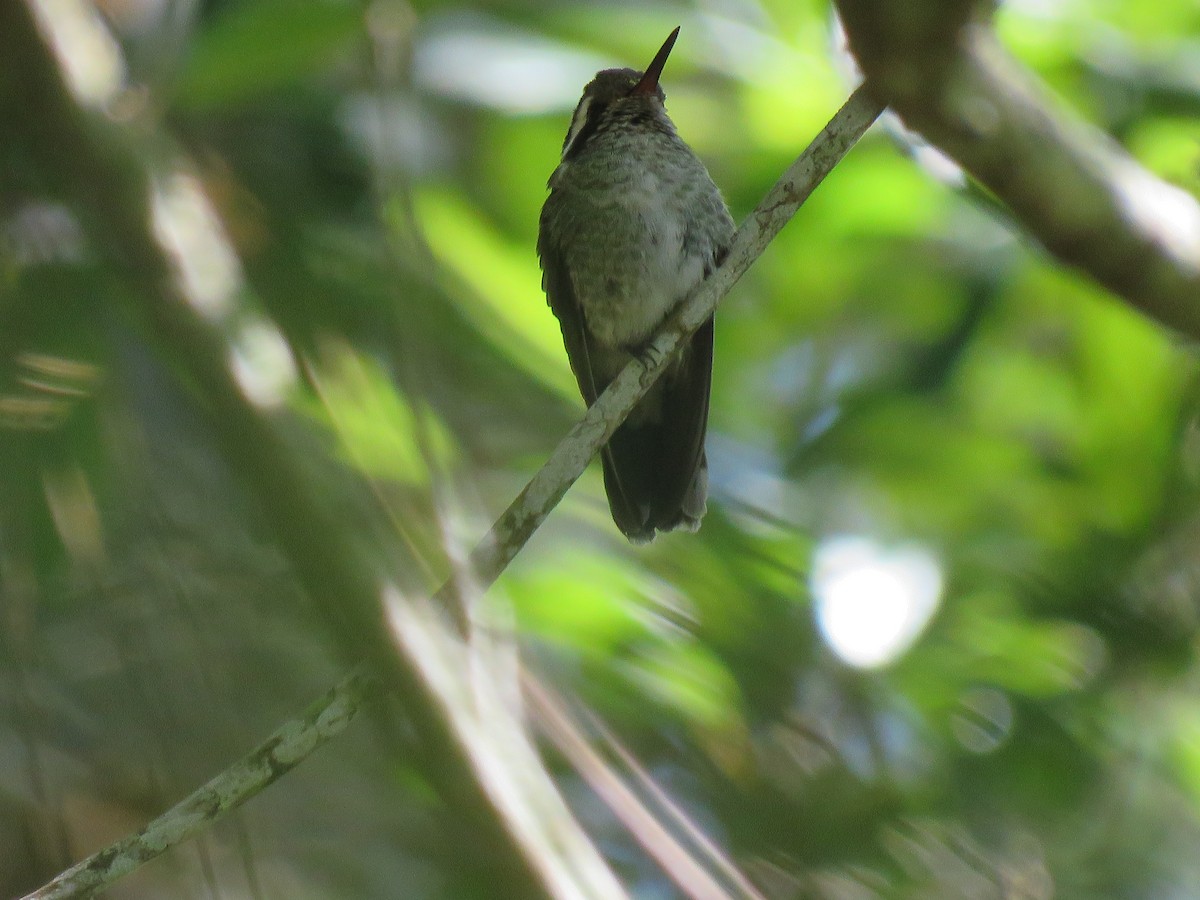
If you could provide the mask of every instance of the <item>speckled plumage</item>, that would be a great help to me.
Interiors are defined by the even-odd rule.
[[[560,247],[591,333],[605,346],[634,347],[645,342],[666,315],[704,278],[732,236],[734,226],[721,195],[700,160],[679,136],[665,111],[661,94],[605,99],[607,110],[583,149],[564,159],[548,181],[551,191],[541,214],[542,244],[551,234]],[[633,87],[642,73],[626,69],[602,71],[588,87],[598,99]]]
[[[538,246],[547,298],[562,327],[566,348],[584,398],[590,405],[627,362],[653,335],[658,326],[718,263],[732,237],[734,225],[722,197],[699,159],[677,134],[666,113],[657,75],[673,40],[673,35],[652,65],[656,78],[647,86],[642,73],[629,69],[604,70],[586,87],[564,144],[562,161],[549,180],[550,194],[542,210]],[[695,529],[706,508],[707,470],[704,448],[712,354],[711,319],[618,431],[604,452],[605,482],[615,522],[635,542],[651,540],[657,530]]]

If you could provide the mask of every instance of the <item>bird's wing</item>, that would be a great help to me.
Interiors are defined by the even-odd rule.
[[[680,355],[677,369],[668,371],[663,380],[664,391],[661,402],[661,422],[657,429],[656,448],[658,480],[653,495],[652,525],[662,530],[670,530],[684,524],[692,528],[703,513],[707,479],[697,485],[697,478],[702,468],[706,466],[705,447],[713,357],[714,320],[711,316],[693,335],[688,346]]]
[[[660,473],[653,503],[651,524],[663,531],[678,527],[694,527],[704,512],[707,489],[707,467],[705,444],[713,364],[714,320],[711,316],[693,335],[687,347],[681,352],[676,370],[668,372],[663,381],[662,422],[657,441],[656,470]],[[705,259],[703,277],[707,279],[724,258],[734,231],[734,224],[714,186],[712,200],[714,211],[724,212],[723,227],[715,233],[711,228],[697,228],[694,220],[685,231],[683,241],[685,254],[701,254]]]
[[[559,322],[571,367],[585,402],[590,408],[612,378],[592,363],[606,354],[595,345],[576,296],[573,281],[561,250],[549,236],[544,208],[538,242],[538,252],[543,273],[543,287],[551,309]],[[620,430],[601,451],[606,489],[614,520],[622,532],[634,539],[648,539],[653,536],[653,529],[645,536],[648,509],[639,507],[634,498],[642,493],[635,485],[626,485],[626,480],[644,469],[644,448],[630,445]]]

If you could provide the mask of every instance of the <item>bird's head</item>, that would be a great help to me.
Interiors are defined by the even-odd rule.
[[[663,68],[681,29],[677,26],[667,38],[650,64],[643,72],[627,68],[601,70],[586,86],[573,115],[571,124],[563,144],[562,159],[566,160],[579,154],[590,139],[607,123],[623,119],[631,123],[667,121],[664,107],[665,95],[659,83]]]

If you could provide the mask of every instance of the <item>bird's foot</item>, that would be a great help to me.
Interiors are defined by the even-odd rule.
[[[656,340],[650,340],[644,344],[636,351],[636,355],[647,369],[653,371],[662,367],[667,360],[668,355]]]

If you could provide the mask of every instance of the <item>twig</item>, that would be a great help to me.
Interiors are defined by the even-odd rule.
[[[535,682],[527,681],[524,688],[537,714],[542,729],[585,781],[662,869],[690,900],[727,900],[728,894],[712,877],[670,834],[667,828],[640,803],[629,788],[580,733],[551,692]]]
[[[817,137],[780,178],[737,231],[725,260],[665,325],[642,357],[632,360],[554,450],[549,459],[515,499],[470,556],[477,583],[486,588],[499,576],[621,423],[666,368],[674,352],[711,316],[719,303],[815,189],[881,113],[883,106],[860,86]],[[449,581],[438,593],[438,599],[457,607],[456,585]]]
[[[629,769],[642,789],[640,797],[584,736],[562,697],[549,686],[539,682],[528,672],[522,682],[541,731],[566,759],[585,782],[674,882],[682,894],[695,900],[765,900],[762,896],[711,841],[649,776],[592,712],[588,714],[589,723]],[[728,890],[697,860],[693,854],[649,808],[645,800],[646,795],[665,811],[678,830],[692,842],[709,864],[723,876],[730,886]]]
[[[82,896],[124,876],[172,846],[195,835],[287,773],[325,743],[342,733],[354,718],[374,680],[360,673],[353,673],[316,701],[298,718],[284,724],[256,748],[134,834],[120,840],[59,874],[50,882],[26,896],[22,900],[60,900]]]

